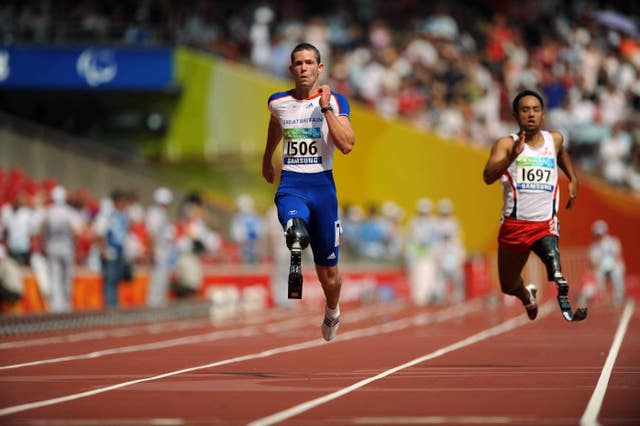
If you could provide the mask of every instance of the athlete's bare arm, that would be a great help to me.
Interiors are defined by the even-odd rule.
[[[273,184],[275,177],[275,172],[272,161],[272,157],[275,150],[283,136],[282,128],[278,119],[271,113],[268,129],[267,139],[263,156],[262,167],[262,174],[266,181]]]
[[[344,154],[351,152],[355,143],[355,134],[351,125],[349,118],[345,116],[337,116],[329,111],[325,116],[331,136],[335,146]],[[331,91],[328,85],[323,85],[320,89],[321,94],[320,102],[320,106],[325,106],[329,105],[331,96]]]
[[[557,155],[558,167],[562,170],[569,180],[568,189],[569,199],[566,206],[567,209],[571,209],[574,202],[577,196],[578,186],[578,179],[573,168],[570,157],[564,148],[563,141],[564,139],[561,133],[556,131],[551,131],[556,149]]]
[[[492,147],[490,155],[483,172],[483,177],[486,184],[491,184],[501,177],[519,154],[524,150],[525,140],[524,132],[520,132],[519,137],[514,143],[513,139],[509,136],[503,137],[497,140]]]

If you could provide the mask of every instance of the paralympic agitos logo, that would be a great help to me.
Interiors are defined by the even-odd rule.
[[[116,77],[118,69],[114,51],[107,49],[99,49],[90,48],[83,51],[78,57],[76,65],[76,69],[79,75],[84,78],[91,87],[96,87],[102,84],[110,82]]]

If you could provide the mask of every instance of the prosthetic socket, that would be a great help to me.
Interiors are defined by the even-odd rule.
[[[285,234],[287,247],[291,250],[296,249],[304,250],[309,244],[309,235],[306,229],[305,223],[303,219],[297,218],[292,218],[290,225],[287,229]]]

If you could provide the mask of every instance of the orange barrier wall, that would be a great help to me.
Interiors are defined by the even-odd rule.
[[[402,267],[380,267],[344,265],[342,273],[344,283],[341,298],[342,302],[373,301],[381,299],[408,298],[410,291],[406,273]],[[247,289],[259,288],[264,297],[264,306],[273,305],[273,298],[271,294],[271,265],[266,264],[257,267],[237,265],[233,266],[217,265],[206,270],[198,297],[210,298],[212,290],[223,288],[235,288],[240,293]],[[104,308],[101,275],[88,272],[80,272],[74,279],[72,295],[72,306],[75,311],[90,310],[100,310]],[[25,289],[22,300],[10,306],[5,305],[0,312],[7,313],[30,313],[47,312],[47,307],[33,275],[25,274],[24,283]],[[148,279],[146,271],[139,271],[131,282],[123,282],[118,286],[119,307],[145,307]],[[468,297],[475,297],[485,295],[491,291],[488,275],[488,263],[479,257],[469,261],[465,269],[468,283]],[[324,296],[314,269],[310,267],[304,269],[305,285],[302,303],[308,305],[324,303]]]
[[[104,303],[102,289],[102,277],[98,274],[85,272],[76,275],[73,282],[72,297],[72,306],[74,310],[98,310],[103,309]],[[39,289],[34,274],[24,274],[24,294],[20,301],[10,306],[3,306],[0,312],[5,313],[47,312],[47,307]],[[148,278],[146,273],[137,274],[131,282],[122,282],[118,288],[119,307],[145,306]]]
[[[411,290],[405,270],[400,267],[360,267],[352,265],[344,265],[342,274],[344,283],[341,298],[342,302],[368,301],[372,302],[382,299],[409,298]],[[273,304],[270,279],[271,275],[271,266],[267,264],[258,267],[217,265],[207,269],[198,296],[202,298],[210,298],[215,289],[234,288],[239,295],[245,290],[259,288],[264,300],[262,305],[269,306]],[[495,273],[495,259],[482,256],[473,256],[465,264],[466,291],[468,298],[480,297],[499,290]],[[75,311],[90,310],[100,310],[104,308],[101,275],[84,272],[75,276],[72,296],[72,306]],[[26,274],[24,280],[24,294],[21,300],[12,305],[0,306],[0,313],[11,313],[16,314],[46,312],[47,307],[33,275]],[[123,282],[118,286],[119,307],[145,307],[148,282],[147,271],[139,271],[131,282]],[[589,272],[584,248],[576,250],[564,249],[563,268],[577,288],[581,288]],[[324,303],[324,297],[313,268],[307,268],[303,271],[305,279],[305,285],[302,304],[311,305]],[[627,279],[627,289],[628,295],[640,301],[640,281],[637,274],[632,274]],[[569,241],[578,241],[584,237],[583,233],[572,235],[573,230],[566,231]],[[544,273],[542,264],[535,261],[533,266],[538,268],[537,279],[542,279]],[[579,230],[581,221],[587,221],[591,219],[582,216],[574,221],[574,226]]]
[[[567,200],[566,191],[567,183],[565,179],[561,179],[563,203],[563,208],[559,213],[561,236],[560,243],[561,247],[572,247],[589,245],[592,241],[591,228],[592,223],[599,219],[605,220],[609,226],[609,233],[619,238],[623,248],[623,255],[629,275],[640,276],[640,196],[633,196],[626,192],[614,190],[607,186],[600,183],[594,179],[584,176],[580,176],[581,184],[579,188],[577,200],[572,210],[563,209]]]

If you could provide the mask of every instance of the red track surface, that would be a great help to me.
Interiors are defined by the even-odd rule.
[[[581,323],[565,323],[554,300],[544,305],[536,322],[528,322],[520,305],[488,307],[481,301],[472,301],[455,308],[416,308],[399,303],[361,306],[344,306],[341,327],[336,340],[327,344],[319,337],[322,312],[313,308],[295,311],[273,310],[236,317],[214,325],[205,318],[155,324],[59,332],[1,339],[0,344],[0,424],[39,425],[242,425],[246,424],[339,425],[492,424],[578,424],[584,415],[586,424],[623,425],[640,424],[640,316],[632,304],[620,307],[592,306],[589,318]],[[596,388],[615,336],[627,317],[627,324],[616,359],[610,362],[611,380]],[[604,397],[590,417],[587,408],[591,398]]]

